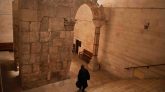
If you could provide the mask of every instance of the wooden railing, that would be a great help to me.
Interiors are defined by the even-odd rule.
[[[158,64],[154,65],[146,65],[142,66],[130,67],[124,68],[128,70],[132,69],[141,68],[145,68],[145,67],[149,69],[151,67],[160,66],[164,66],[165,64]]]

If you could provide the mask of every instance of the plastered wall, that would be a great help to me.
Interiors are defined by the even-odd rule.
[[[99,55],[100,62],[102,66],[102,68],[117,76],[124,78],[129,78],[135,76],[133,74],[134,70],[129,70],[123,69],[127,67],[138,66],[148,65],[163,64],[165,63],[165,36],[164,29],[165,31],[165,26],[163,26],[165,23],[165,8],[165,4],[164,0],[160,0],[156,1],[152,0],[137,0],[139,1],[131,0],[122,1],[120,0],[99,0],[100,4],[103,4],[106,16],[106,18],[108,21],[102,28],[100,40]],[[160,66],[156,67],[152,67],[149,69],[144,68],[142,69],[138,69],[146,78],[153,77],[164,77],[164,66]],[[145,27],[149,22],[149,26],[146,30]]]
[[[150,69],[142,68],[136,70],[132,69],[128,70],[124,68],[131,67],[142,66],[147,65],[151,65],[164,64],[165,62],[165,32],[164,34],[165,27],[163,26],[165,23],[165,7],[165,2],[162,0],[157,1],[149,0],[138,0],[140,1],[127,0],[123,1],[119,0],[98,0],[98,3],[103,5],[104,7],[105,18],[106,20],[101,29],[100,38],[99,53],[98,58],[101,65],[101,68],[108,71],[113,74],[121,78],[129,78],[138,77],[136,73],[142,73],[140,74],[144,76],[144,78],[150,78],[155,77],[157,78],[164,77],[164,66],[162,66],[150,67]],[[82,33],[85,31],[76,31],[79,30],[90,29],[87,27],[84,28],[85,24],[82,23],[78,21],[78,26],[75,26],[75,37],[79,38],[79,39],[83,38],[87,38],[82,40],[87,43],[90,38],[90,37],[84,35],[86,34],[91,34],[91,32],[86,30],[85,34]],[[83,13],[85,12],[83,11],[88,11],[91,9],[84,8],[80,8],[77,15],[80,19],[84,19],[84,15],[87,19],[89,16],[88,12]],[[88,25],[92,25],[92,21],[88,21]],[[149,24],[148,29],[145,29],[145,26]],[[93,45],[92,40],[90,43],[91,46]],[[92,47],[87,47],[86,49],[90,49]],[[80,34],[82,35],[77,35]]]

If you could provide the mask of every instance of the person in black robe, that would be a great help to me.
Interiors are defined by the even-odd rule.
[[[79,89],[79,91],[85,92],[85,88],[87,88],[88,87],[87,80],[90,80],[90,75],[88,71],[84,66],[85,65],[81,65],[81,69],[79,70],[78,77],[78,82],[77,80],[76,85]]]

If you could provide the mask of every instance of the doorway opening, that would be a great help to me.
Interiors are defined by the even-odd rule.
[[[1,80],[0,86],[0,90],[3,92],[15,92],[15,90],[19,90],[20,86],[19,73],[19,68],[16,63],[15,57],[13,56],[16,56],[15,52],[16,50],[13,42],[15,42],[15,40],[14,35],[17,34],[18,36],[18,33],[16,33],[12,30],[16,28],[13,27],[13,15],[14,17],[13,10],[14,8],[12,6],[13,0],[1,0],[0,3],[0,8],[1,6],[0,13],[0,20],[4,22],[1,22],[0,25],[0,63],[1,61],[0,68],[0,82]]]
[[[95,31],[95,25],[93,23],[93,15],[91,9],[87,4],[82,4],[84,5],[81,5],[77,12],[75,17],[76,21],[76,23],[74,29],[74,36],[73,43],[75,47],[75,53],[77,54],[73,54],[70,70],[71,74],[71,76],[74,76],[75,77],[78,72],[78,69],[79,71],[81,65],[83,64],[83,65],[87,66],[86,60],[85,62],[81,57],[80,59],[79,53],[83,52],[83,50],[86,50],[92,53],[93,51],[93,47]]]
[[[75,49],[75,53],[78,54],[79,51],[79,47],[81,47],[81,41],[80,41],[76,39]]]

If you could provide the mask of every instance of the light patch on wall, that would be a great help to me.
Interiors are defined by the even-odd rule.
[[[13,26],[12,21],[12,1],[14,0],[0,0],[0,21],[2,21],[4,22],[0,22],[0,42],[13,42],[13,31],[12,24]]]
[[[92,20],[93,19],[92,12],[90,8],[88,8],[90,7],[85,4],[83,4],[79,9],[77,12],[76,17],[77,20],[80,20],[78,19],[83,20],[87,20],[85,19]],[[88,16],[87,17],[87,15],[88,15]]]
[[[96,2],[100,5],[106,6],[110,6],[110,2],[112,4],[113,2],[114,4],[116,0],[99,0]]]
[[[99,0],[96,2],[100,5],[102,5],[103,4],[103,0]]]

